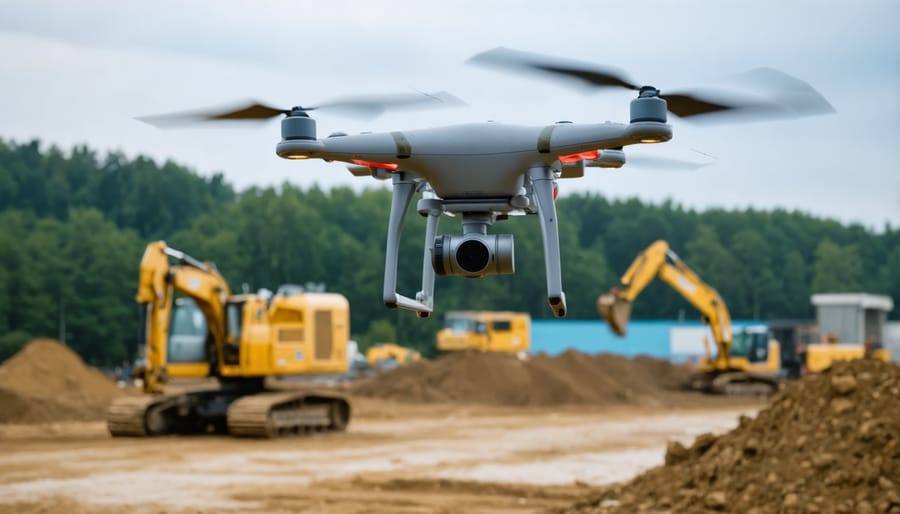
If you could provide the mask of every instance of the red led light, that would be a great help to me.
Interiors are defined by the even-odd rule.
[[[399,166],[397,163],[382,163],[359,160],[354,159],[352,162],[358,165],[382,169],[390,171],[394,171],[398,170]]]
[[[599,150],[590,151],[560,156],[559,159],[560,161],[565,164],[577,162],[583,160],[594,160],[599,158]]]

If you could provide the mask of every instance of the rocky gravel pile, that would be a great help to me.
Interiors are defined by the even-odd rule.
[[[831,370],[790,383],[755,418],[741,417],[738,428],[719,436],[705,434],[698,437],[689,448],[672,441],[666,452],[665,465],[650,470],[627,483],[609,488],[599,495],[565,510],[568,514],[655,512],[809,513],[900,514],[900,366],[872,360],[837,363]]]
[[[98,370],[85,364],[77,354],[56,340],[40,339],[30,342],[0,366],[0,423],[22,423],[95,420],[103,419],[108,405],[114,398],[124,393]]]

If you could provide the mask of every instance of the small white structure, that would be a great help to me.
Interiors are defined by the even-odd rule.
[[[900,362],[900,321],[894,321],[890,322],[887,322],[885,326],[884,337],[883,343],[890,354],[893,362]]]
[[[818,325],[821,334],[836,334],[840,343],[863,343],[868,340],[883,341],[887,313],[893,309],[893,302],[891,297],[861,293],[830,293],[812,295],[811,302],[816,308]]]

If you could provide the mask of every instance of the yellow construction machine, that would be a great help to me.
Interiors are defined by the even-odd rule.
[[[387,362],[396,365],[400,365],[418,361],[421,359],[421,354],[416,350],[398,345],[394,343],[378,343],[369,348],[366,354],[367,363],[371,367],[384,366]]]
[[[437,349],[444,352],[464,350],[478,350],[492,352],[527,352],[530,348],[530,329],[531,319],[528,313],[495,311],[452,311],[447,313],[444,328],[437,333]]]
[[[699,310],[709,328],[716,346],[716,356],[712,357],[708,341],[704,339],[705,355],[699,365],[699,372],[692,378],[691,387],[709,392],[732,394],[764,394],[777,391],[779,378],[795,377],[802,373],[819,372],[831,366],[833,362],[867,357],[887,360],[886,352],[868,352],[862,344],[837,344],[833,341],[818,343],[789,344],[788,348],[794,348],[794,355],[782,355],[782,345],[771,336],[772,332],[768,326],[750,326],[733,333],[727,305],[716,290],[701,280],[669,247],[666,241],[659,240],[652,244],[634,260],[621,279],[621,285],[598,298],[597,307],[601,316],[617,335],[624,335],[630,316],[633,302],[654,278],[658,277],[674,289]],[[791,326],[793,332],[803,328],[806,336],[813,332],[814,327]],[[787,369],[786,363],[792,363],[798,358],[796,374]]]
[[[716,356],[712,357],[708,342],[704,339],[705,355],[692,382],[692,387],[710,392],[734,394],[763,394],[776,391],[781,364],[780,347],[777,341],[770,339],[765,327],[744,329],[736,335],[732,334],[731,319],[726,303],[715,289],[704,282],[671,250],[666,242],[661,240],[653,243],[635,259],[621,279],[621,286],[598,298],[597,307],[601,316],[616,334],[624,336],[630,316],[633,302],[652,280],[658,277],[673,288],[702,313],[704,322],[708,325],[717,348]]]
[[[343,430],[349,422],[350,404],[342,396],[320,391],[271,389],[272,379],[289,376],[344,373],[348,371],[349,306],[345,296],[331,293],[308,293],[295,286],[284,286],[276,293],[232,295],[227,283],[211,262],[201,262],[159,241],[148,245],[142,258],[136,299],[141,307],[145,355],[142,365],[135,370],[147,395],[120,398],[109,407],[107,425],[112,436],[149,436],[177,433],[225,432],[244,437],[272,437],[314,430]],[[182,387],[176,393],[163,386],[174,379],[205,379],[201,385]]]

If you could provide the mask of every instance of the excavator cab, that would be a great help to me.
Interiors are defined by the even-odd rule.
[[[744,329],[734,334],[731,349],[729,353],[729,357],[737,357],[746,358],[748,362],[753,363],[764,362],[768,359],[769,351],[769,340],[768,333],[764,331],[748,329]]]
[[[168,342],[168,361],[174,363],[207,362],[207,341],[208,331],[206,319],[194,300],[188,297],[175,298],[172,310]]]

